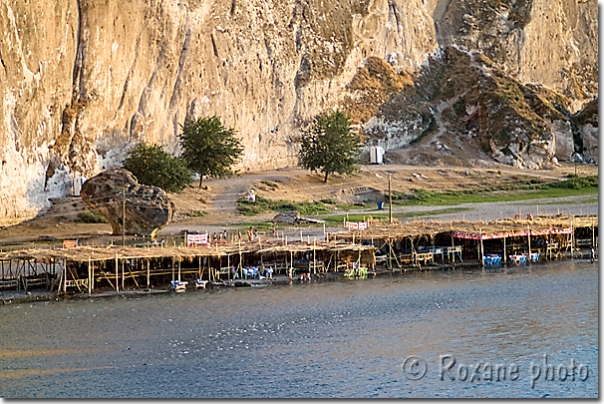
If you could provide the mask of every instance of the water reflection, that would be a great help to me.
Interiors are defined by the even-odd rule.
[[[583,262],[562,262],[523,268],[423,272],[375,279],[279,286],[267,288],[188,292],[181,295],[160,295],[130,299],[118,298],[27,304],[0,308],[3,320],[0,326],[0,395],[7,397],[542,397],[597,397],[597,267]],[[441,381],[438,374],[439,355],[448,353],[466,363],[515,361],[526,367],[547,352],[555,363],[574,359],[590,365],[590,377],[586,382],[542,383],[531,390],[525,370],[520,381],[468,383]],[[425,358],[429,371],[421,381],[409,381],[399,366],[409,354]]]

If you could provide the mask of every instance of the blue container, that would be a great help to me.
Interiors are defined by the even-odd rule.
[[[383,210],[384,202],[377,202],[378,211],[379,210]]]

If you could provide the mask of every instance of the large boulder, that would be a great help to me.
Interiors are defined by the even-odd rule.
[[[103,172],[85,182],[82,187],[80,195],[87,204],[105,217],[111,225],[115,236],[122,234],[122,220],[124,213],[124,198],[125,200],[125,233],[132,235],[141,235],[154,237],[159,230],[169,223],[173,216],[174,210],[174,204],[160,187],[140,185],[132,173],[124,169],[115,169]]]
[[[300,218],[300,213],[297,211],[285,211],[287,212],[282,212],[276,215],[272,220],[273,224],[274,223],[295,224]]]

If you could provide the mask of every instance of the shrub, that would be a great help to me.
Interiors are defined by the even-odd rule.
[[[180,193],[191,181],[191,172],[186,166],[183,161],[172,156],[163,150],[163,147],[156,145],[147,145],[143,143],[138,143],[130,152],[124,163],[123,167],[133,173],[141,184],[155,186],[159,187],[168,192],[173,192]]]
[[[107,219],[97,211],[95,210],[88,210],[78,214],[78,218],[79,218],[81,222],[88,223],[108,223]]]
[[[294,202],[287,200],[272,200],[261,197],[257,195],[255,203],[244,198],[240,198],[238,201],[238,208],[241,214],[245,216],[252,216],[263,212],[276,211],[280,212],[287,211],[297,211],[302,215],[308,215],[328,213],[329,209],[321,202]]]

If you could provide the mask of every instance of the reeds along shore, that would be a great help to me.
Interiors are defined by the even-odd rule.
[[[327,234],[321,239],[302,235],[289,240],[285,237],[258,237],[250,241],[232,241],[222,240],[201,246],[154,246],[124,247],[112,245],[59,248],[35,248],[0,252],[0,290],[27,290],[38,288],[60,293],[105,291],[144,290],[155,287],[166,288],[171,280],[206,280],[212,283],[245,279],[252,273],[259,277],[275,275],[291,278],[299,274],[322,276],[329,273],[339,273],[351,276],[378,271],[401,271],[420,268],[457,265],[462,262],[477,265],[505,265],[516,261],[516,257],[526,257],[530,261],[579,257],[598,246],[598,216],[532,216],[524,218],[504,219],[487,222],[474,222],[462,221],[444,222],[433,220],[408,223],[368,220],[364,230],[353,230]]]

